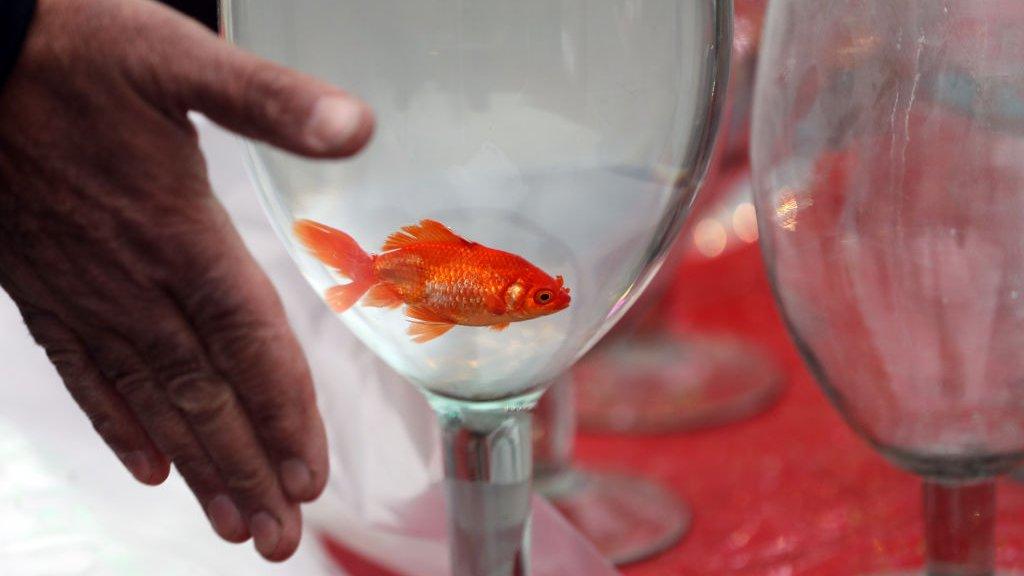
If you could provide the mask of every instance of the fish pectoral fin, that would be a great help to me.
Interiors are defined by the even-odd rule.
[[[454,324],[446,323],[429,323],[413,321],[408,328],[407,332],[416,343],[424,343],[434,339],[446,333],[454,327]]]
[[[399,295],[392,287],[385,284],[376,284],[366,293],[361,302],[364,306],[384,308],[396,308],[402,305],[403,301]]]
[[[434,339],[444,334],[453,328],[455,324],[446,318],[428,308],[416,306],[408,306],[406,310],[406,314],[411,324],[406,333],[413,337],[413,341],[421,344]]]
[[[410,321],[424,323],[431,323],[454,324],[452,321],[428,308],[422,306],[408,305],[406,311],[406,315]]]
[[[504,323],[493,324],[488,326],[492,331],[500,332],[504,330],[510,326],[510,322],[502,322]]]
[[[423,243],[472,245],[472,243],[457,235],[444,225],[434,220],[424,219],[415,225],[407,226],[389,236],[382,247],[383,252]]]

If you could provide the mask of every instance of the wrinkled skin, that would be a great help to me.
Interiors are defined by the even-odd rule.
[[[355,153],[370,137],[374,121],[367,107],[338,89],[247,55],[179,14],[147,0],[40,0],[22,55],[0,95],[0,284],[16,302],[33,337],[45,350],[71,393],[110,448],[140,482],[157,485],[167,477],[172,462],[192,489],[219,536],[235,543],[253,538],[258,551],[269,560],[282,560],[293,554],[302,533],[299,504],[319,496],[329,471],[324,428],[316,407],[309,369],[270,283],[247,252],[222,207],[211,194],[195,131],[185,114],[196,109],[230,130],[312,157],[343,157]]]

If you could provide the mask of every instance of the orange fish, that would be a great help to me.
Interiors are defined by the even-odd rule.
[[[387,238],[380,254],[367,254],[348,234],[311,220],[299,220],[294,225],[294,234],[320,261],[352,281],[347,284],[335,286],[326,291],[325,299],[334,311],[343,312],[360,300],[365,306],[393,308],[406,304],[406,314],[411,324],[407,332],[418,343],[427,342],[444,334],[455,326],[487,326],[496,331],[504,330],[512,322],[527,320],[557,312],[566,308],[570,302],[569,289],[564,287],[561,275],[553,278],[526,260],[514,254],[490,248],[462,238],[437,221],[423,220],[417,225],[407,226]]]

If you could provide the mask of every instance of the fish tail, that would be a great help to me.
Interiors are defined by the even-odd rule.
[[[297,220],[293,227],[294,234],[305,247],[320,261],[352,281],[347,284],[335,286],[327,290],[324,297],[332,309],[337,312],[344,312],[358,301],[377,281],[374,270],[372,257],[362,249],[351,236],[341,231],[311,220]]]

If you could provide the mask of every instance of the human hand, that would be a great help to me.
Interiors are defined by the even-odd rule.
[[[149,0],[41,0],[20,59],[0,95],[0,284],[16,302],[33,337],[43,346],[71,393],[106,442],[139,481],[157,485],[167,477],[171,460],[192,489],[219,536],[235,543],[252,537],[259,552],[269,560],[282,560],[293,554],[301,535],[300,503],[317,497],[325,485],[328,469],[325,437],[306,362],[269,281],[248,254],[222,207],[212,196],[195,130],[185,114],[196,109],[230,130],[306,156],[326,158],[353,155],[367,142],[374,127],[368,107],[336,88],[245,54],[186,18]]]

